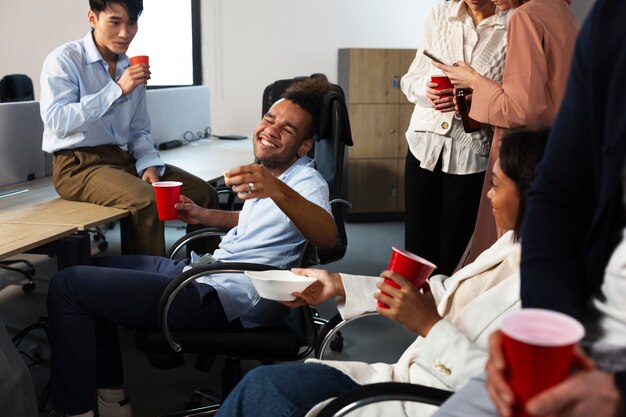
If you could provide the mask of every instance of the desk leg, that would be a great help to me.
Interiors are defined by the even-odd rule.
[[[32,253],[41,253],[57,257],[57,268],[59,271],[69,266],[76,265],[91,264],[91,246],[90,237],[87,232],[79,232],[47,244],[33,250]]]
[[[120,243],[121,255],[125,255],[129,254],[130,233],[129,232],[131,226],[130,215],[121,219],[120,220]]]

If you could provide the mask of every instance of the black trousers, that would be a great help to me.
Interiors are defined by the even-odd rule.
[[[440,157],[433,172],[420,168],[420,163],[409,150],[407,154],[405,169],[405,248],[437,265],[436,273],[451,275],[456,268],[472,234],[477,214],[484,177],[484,173],[461,175],[446,174],[441,170],[442,164]]]

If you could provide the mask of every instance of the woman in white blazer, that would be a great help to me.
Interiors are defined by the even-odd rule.
[[[493,173],[493,182],[488,194],[498,226],[509,231],[472,263],[450,277],[438,275],[429,279],[429,285],[421,291],[397,273],[386,270],[380,275],[395,282],[400,288],[384,283],[381,277],[354,276],[315,269],[299,269],[294,272],[319,279],[302,293],[295,293],[297,300],[288,304],[293,307],[305,304],[317,305],[335,296],[340,314],[346,320],[375,309],[419,335],[395,364],[309,360],[304,364],[292,364],[263,366],[250,371],[228,397],[216,416],[313,416],[330,399],[358,385],[390,381],[414,383],[456,391],[473,376],[482,371],[487,357],[487,343],[489,334],[497,328],[503,315],[511,310],[520,308],[519,283],[520,248],[518,240],[525,204],[525,196],[535,174],[535,168],[543,153],[548,133],[544,132],[518,132],[505,137]],[[355,415],[428,416],[436,409],[432,406],[407,402],[386,402],[359,409]],[[390,308],[376,308],[376,300],[386,303]]]

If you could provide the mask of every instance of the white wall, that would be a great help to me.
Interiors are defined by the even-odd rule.
[[[250,134],[260,116],[262,90],[273,80],[318,72],[324,73],[334,82],[337,78],[337,49],[349,47],[400,48],[416,48],[421,37],[423,16],[438,0],[319,0],[312,2],[277,0],[215,0],[202,3],[204,80],[212,89],[212,118],[215,132]]]
[[[417,46],[422,32],[422,21],[426,11],[440,0],[318,0],[313,2],[292,0],[202,0],[202,7],[204,83],[210,86],[213,130],[219,134],[250,134],[260,116],[262,89],[272,80],[323,71],[334,82],[337,76],[337,49],[346,47],[413,48]],[[34,80],[36,97],[39,98],[39,76],[43,60],[50,51],[64,42],[82,37],[89,29],[87,18],[88,0],[0,0],[0,74],[25,73]],[[594,0],[573,0],[572,8],[579,18],[584,17]],[[176,30],[165,26],[164,30]]]

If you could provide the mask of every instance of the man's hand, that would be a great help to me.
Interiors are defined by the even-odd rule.
[[[396,288],[382,281],[376,285],[382,292],[375,294],[375,298],[390,308],[378,308],[378,313],[391,319],[402,325],[409,330],[425,337],[433,326],[442,318],[438,312],[434,298],[427,284],[423,285],[423,293],[412,283],[393,271],[387,270],[380,275],[398,284],[400,288]]]
[[[152,184],[159,181],[158,168],[156,167],[148,167],[144,172],[142,176],[142,180],[150,184]]]
[[[444,112],[454,111],[453,92],[453,88],[437,90],[435,88],[438,84],[430,81],[426,85],[426,97],[436,110]],[[449,93],[449,96],[441,97],[441,96]]]
[[[117,82],[122,90],[122,95],[125,96],[129,94],[139,85],[146,84],[151,77],[149,66],[144,64],[139,64],[127,68]]]
[[[180,202],[175,204],[175,207],[178,211],[178,219],[186,223],[192,225],[199,224],[203,224],[200,220],[201,216],[206,209],[203,208],[197,205],[190,199],[180,194]]]
[[[580,347],[576,346],[574,351],[573,366],[579,370],[560,384],[541,393],[528,401],[526,405],[527,412],[533,416],[577,417],[590,416],[611,417],[624,415],[617,412],[624,412],[619,391],[615,386],[612,375],[600,371],[596,369],[592,359],[585,354]],[[502,350],[502,331],[496,331],[489,338],[489,357],[486,365],[487,387],[490,396],[496,407],[499,414],[503,417],[511,417],[515,396],[505,378],[506,363]]]
[[[339,273],[332,273],[326,270],[307,268],[308,269],[292,268],[292,273],[318,279],[302,292],[294,292],[293,295],[296,296],[296,300],[281,303],[287,306],[293,308],[299,307],[303,305],[318,305],[334,297],[334,296],[343,294],[343,287]]]
[[[457,88],[474,88],[474,84],[479,75],[471,66],[463,62],[457,62],[452,66],[445,65],[432,61],[432,64],[443,71],[450,79],[453,85]]]
[[[502,332],[498,330],[489,337],[489,356],[486,365],[486,375],[487,377],[486,384],[488,392],[497,409],[498,413],[503,417],[512,417],[512,409],[515,399],[514,394],[510,387],[506,381],[505,376],[506,364],[502,349]]]
[[[619,390],[616,386],[612,375],[596,369],[577,371],[563,382],[529,400],[526,405],[527,412],[532,416],[577,417],[622,417],[626,414]],[[580,349],[578,353],[584,355]]]
[[[252,198],[271,198],[275,193],[281,182],[268,170],[264,166],[253,164],[255,165],[246,165],[233,168],[224,173],[225,184],[229,186],[236,193],[240,199],[245,200]]]

